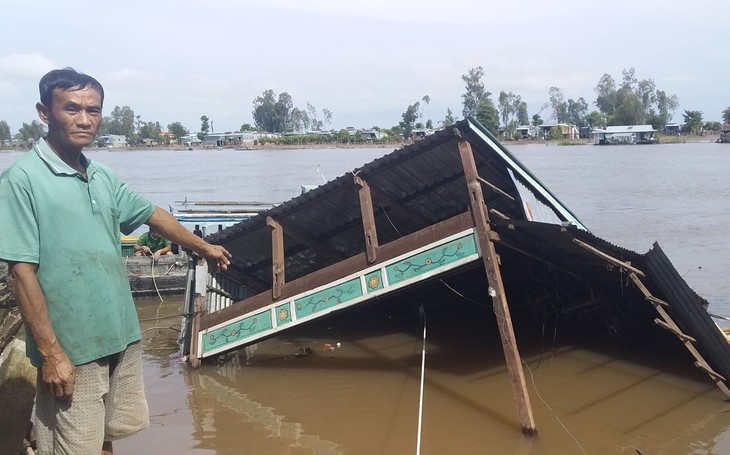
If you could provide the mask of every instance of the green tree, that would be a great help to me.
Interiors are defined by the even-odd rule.
[[[244,123],[240,128],[241,133],[242,132],[249,131],[255,131],[255,128],[251,125],[248,123]]]
[[[549,90],[549,102],[553,112],[552,117],[558,123],[567,123],[567,113],[568,107],[567,103],[564,99],[562,92],[558,87],[552,86]]]
[[[10,128],[8,124],[5,120],[1,120],[3,121],[0,121],[0,145],[5,146],[7,142],[9,142],[12,138]]]
[[[46,135],[46,128],[45,124],[34,119],[30,124],[23,123],[16,136],[20,140],[27,146],[32,146],[33,143],[42,137]]]
[[[528,125],[530,122],[527,107],[527,103],[523,101],[520,101],[517,107],[517,121],[519,125]]]
[[[469,69],[467,74],[460,76],[465,84],[465,92],[462,96],[463,100],[463,116],[466,117],[474,115],[481,106],[484,100],[490,97],[491,93],[486,90],[482,79],[484,75],[483,67],[479,66],[474,68]]]
[[[293,107],[292,97],[286,92],[282,92],[279,96],[277,101],[275,104],[275,130],[272,132],[284,132],[292,130],[291,119],[291,114]]]
[[[307,112],[298,108],[294,107],[291,111],[290,118],[290,124],[291,130],[299,132],[306,131],[309,124],[309,120]]]
[[[252,114],[255,126],[260,130],[272,133],[275,132],[276,122],[276,95],[274,91],[270,89],[266,89],[263,94],[255,99],[253,103],[253,109]]]
[[[703,113],[700,111],[693,111],[685,110],[683,114],[682,113],[684,119],[683,132],[698,135],[702,134],[703,118]]]
[[[588,125],[589,126],[594,129],[597,128],[601,128],[605,127],[607,123],[605,115],[598,111],[593,111],[587,115],[585,119]]]
[[[174,136],[179,143],[181,139],[190,132],[179,122],[173,122],[167,126],[168,131]]]
[[[343,128],[337,133],[338,141],[342,143],[348,143],[350,142],[352,137],[347,129]]]
[[[615,82],[611,75],[605,73],[600,79],[594,90],[595,90],[597,97],[595,104],[599,109],[607,118],[613,116],[616,108],[616,94],[617,90]]]
[[[204,115],[200,118],[201,122],[201,126],[200,131],[197,135],[199,140],[203,141],[204,137],[209,133],[210,127],[209,118],[205,115]]]
[[[443,122],[444,127],[447,127],[452,125],[455,123],[455,119],[452,112],[450,108],[447,108],[447,112]]]
[[[107,128],[108,134],[120,135],[124,135],[128,141],[132,142],[136,139],[135,116],[134,111],[128,106],[118,107],[120,106],[116,106],[105,121],[107,124]]]
[[[650,123],[658,130],[663,130],[667,123],[672,119],[674,111],[679,107],[679,102],[676,95],[668,96],[665,91],[657,90],[656,93],[656,113],[651,113],[647,120]]]
[[[499,113],[490,97],[485,99],[483,99],[476,112],[476,119],[494,135],[497,135],[499,130]]]
[[[544,122],[539,113],[538,114],[534,114],[532,117],[532,125],[535,126],[539,126],[543,124]]]
[[[431,100],[429,95],[424,95],[422,98],[422,104],[420,105],[419,118],[420,121],[423,122],[423,115],[425,108],[425,107],[429,105]]]
[[[323,125],[324,129],[326,130],[329,124],[330,125],[331,124],[333,116],[332,112],[329,109],[325,108],[321,110],[324,118]]]
[[[161,126],[159,122],[142,122],[140,127],[139,134],[140,139],[150,139],[160,144],[166,142],[162,135],[162,130]]]
[[[403,138],[406,139],[410,137],[413,130],[415,126],[416,120],[418,119],[419,107],[419,102],[417,102],[412,105],[409,105],[405,112],[402,115],[402,119],[399,123],[400,128],[401,127]]]
[[[568,99],[567,103],[566,122],[580,127],[586,126],[588,122],[587,122],[586,118],[588,114],[588,104],[584,98],[580,97],[578,100]]]
[[[721,131],[722,130],[722,126],[721,122],[717,121],[709,121],[705,123],[704,128],[706,131],[717,132]]]
[[[315,107],[310,103],[308,102],[306,103],[307,107],[306,107],[310,123],[310,127],[312,131],[320,131],[322,128],[322,122],[318,120],[317,115],[317,111]]]
[[[729,107],[725,109],[722,114],[723,114],[723,119],[724,123],[730,123],[730,107]]]
[[[645,112],[639,98],[636,93],[626,87],[622,87],[617,93],[617,104],[616,109],[612,118],[612,123],[615,125],[635,125],[644,124],[645,118]]]
[[[551,128],[550,129],[550,133],[551,139],[556,140],[562,139],[562,129],[560,126],[556,125]]]
[[[500,116],[502,125],[507,125],[512,115],[516,113],[515,106],[516,96],[511,92],[500,91],[498,98],[498,109]]]
[[[657,90],[656,85],[652,79],[638,80],[634,67],[622,70],[622,81],[619,87],[609,74],[604,74],[595,88],[597,96],[596,104],[605,116],[609,125],[632,124],[643,124],[648,122],[658,129],[662,129],[671,118],[678,105],[677,95],[668,95],[661,90]]]

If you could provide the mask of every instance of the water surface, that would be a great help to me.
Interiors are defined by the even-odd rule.
[[[228,361],[191,370],[178,363],[175,343],[182,298],[138,300],[137,305],[144,331],[145,375],[152,417],[152,429],[116,444],[116,453],[199,454],[403,454],[416,452],[423,320],[417,314],[418,302],[405,301],[396,306],[374,304],[293,331],[243,350]],[[606,336],[602,330],[573,336],[559,326],[516,329],[539,434],[531,439],[521,435],[494,318],[489,309],[454,296],[447,301],[429,302],[422,447],[423,454],[665,454],[730,454],[730,406],[719,391],[692,367],[689,357],[674,345],[636,346]],[[730,146],[710,143],[615,147],[522,145],[511,149],[596,235],[643,254],[657,240],[692,288],[710,301],[710,312],[730,317],[729,246],[727,242]],[[301,185],[332,179],[390,151],[386,149],[329,149],[293,151],[91,151],[88,156],[111,166],[135,189],[163,208],[182,198],[284,201],[299,193]],[[16,159],[20,153],[0,154],[0,170]]]

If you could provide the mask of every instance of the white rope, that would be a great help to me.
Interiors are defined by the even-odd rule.
[[[151,264],[151,276],[153,283],[154,286],[161,303],[165,301],[162,297],[156,282],[154,271],[155,260],[154,256],[150,256]],[[159,316],[159,310],[160,308],[158,306],[158,312],[157,316]]]
[[[420,383],[419,402],[417,446],[416,455],[420,455],[421,450],[423,407],[424,388],[425,370],[426,344],[426,315],[422,305],[419,312],[423,319],[423,340],[422,351],[421,374]]]

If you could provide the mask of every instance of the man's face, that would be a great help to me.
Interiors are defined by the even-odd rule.
[[[62,149],[81,149],[91,144],[98,130],[102,120],[102,106],[101,95],[95,90],[88,86],[80,90],[72,88],[68,90],[54,89],[51,107],[38,103],[37,107],[40,118],[49,126],[48,138],[50,143]]]

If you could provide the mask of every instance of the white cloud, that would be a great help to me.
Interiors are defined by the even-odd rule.
[[[40,54],[14,54],[9,56],[0,57],[0,74],[2,77],[15,78],[31,78],[38,79],[47,72],[56,67],[51,60]]]

